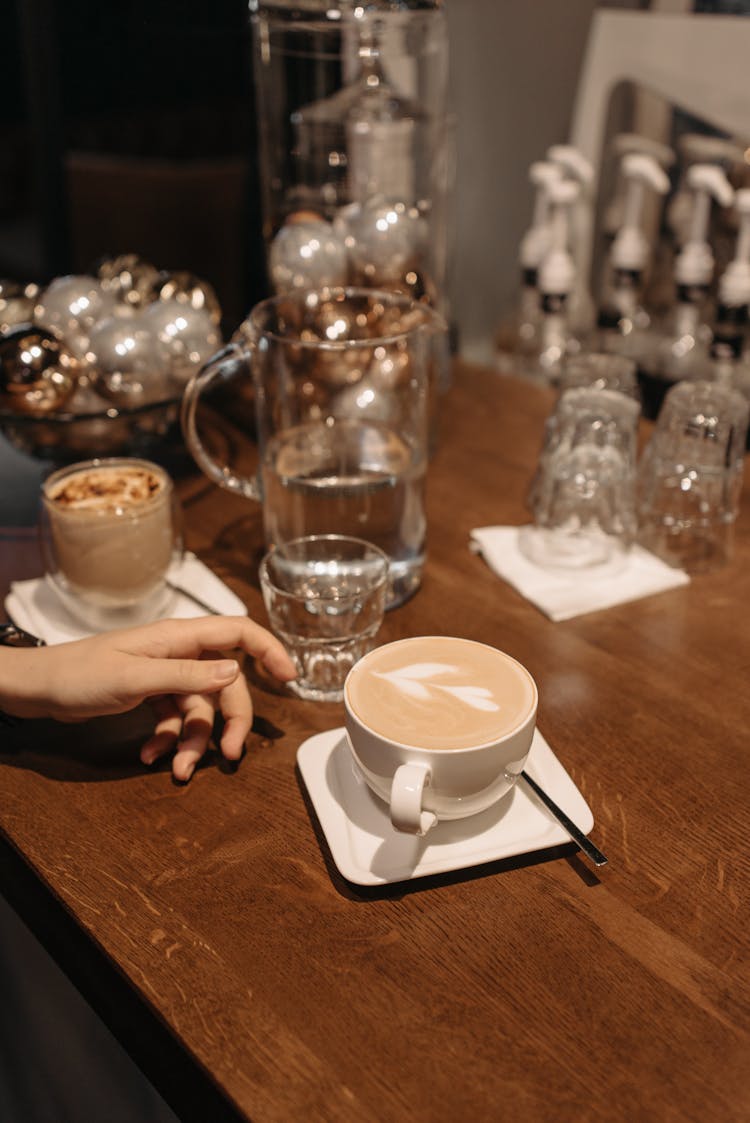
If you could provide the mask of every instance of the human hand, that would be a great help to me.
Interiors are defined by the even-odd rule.
[[[141,627],[107,633],[64,644],[31,649],[0,649],[0,707],[20,717],[51,717],[64,722],[82,721],[90,717],[124,713],[149,700],[157,717],[152,735],[141,749],[141,760],[148,764],[176,748],[171,769],[176,778],[188,781],[208,745],[217,708],[225,719],[220,749],[230,761],[240,758],[254,713],[248,686],[236,660],[223,658],[220,652],[238,648],[260,661],[280,682],[295,678],[295,668],[281,644],[264,628],[245,617],[214,617],[185,620],[165,620]]]

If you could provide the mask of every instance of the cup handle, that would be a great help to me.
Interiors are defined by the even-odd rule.
[[[261,494],[258,479],[254,477],[246,477],[233,472],[228,466],[222,466],[210,456],[200,438],[196,422],[196,413],[199,400],[203,392],[216,381],[230,378],[233,374],[237,363],[252,357],[252,345],[248,343],[242,345],[232,342],[209,359],[191,379],[185,388],[181,408],[181,424],[184,437],[190,452],[198,465],[210,480],[227,490],[261,502]]]
[[[390,812],[392,824],[397,830],[421,836],[427,833],[437,821],[437,817],[431,812],[422,810],[422,797],[424,788],[430,784],[431,774],[427,766],[416,764],[404,764],[399,767],[394,776],[391,789]]]

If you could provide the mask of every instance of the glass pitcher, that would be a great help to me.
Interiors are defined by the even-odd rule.
[[[262,503],[265,538],[268,547],[313,534],[342,534],[366,539],[379,547],[389,558],[388,608],[400,603],[418,589],[427,545],[424,489],[428,460],[429,397],[435,369],[444,361],[445,325],[441,316],[427,305],[400,294],[352,288],[283,294],[259,303],[251,312],[231,344],[210,361],[186,388],[183,404],[183,429],[190,452],[208,477],[226,489]],[[254,401],[254,416],[244,421],[233,412],[234,439],[217,452],[211,446],[209,425],[199,417],[199,400],[232,381],[242,398]]]

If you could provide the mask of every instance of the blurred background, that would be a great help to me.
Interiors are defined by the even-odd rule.
[[[224,336],[229,337],[255,302],[270,292],[262,242],[255,91],[248,0],[168,0],[97,4],[90,0],[4,0],[4,26],[0,49],[0,278],[43,284],[62,274],[91,272],[103,257],[135,252],[164,270],[187,270],[212,284],[222,305]],[[456,349],[466,358],[491,362],[498,328],[517,300],[519,283],[518,247],[534,208],[528,168],[554,144],[568,141],[593,17],[601,9],[670,14],[749,15],[750,0],[538,0],[511,5],[489,0],[445,2],[450,58],[449,101],[458,123],[455,135],[455,186],[449,206],[450,250],[446,287]],[[712,123],[680,116],[680,107],[661,107],[650,94],[624,83],[613,95],[608,110],[608,134],[631,128],[671,145],[680,129],[715,131]],[[26,500],[0,496],[0,525],[17,522]],[[596,203],[599,215],[606,199],[607,168],[602,166]],[[18,456],[0,435],[0,467]],[[38,466],[29,464],[30,487],[37,487]]]
[[[4,0],[0,61],[0,278],[42,284],[61,274],[90,272],[103,257],[135,252],[164,270],[187,270],[210,283],[219,295],[226,339],[256,301],[269,293],[262,240],[256,101],[247,0],[166,0],[97,4],[90,0]],[[455,189],[449,204],[450,251],[446,286],[456,349],[466,358],[491,362],[497,329],[517,301],[519,282],[518,246],[534,208],[528,168],[554,144],[569,140],[579,81],[595,13],[601,9],[676,14],[749,15],[750,0],[532,0],[523,4],[499,4],[494,0],[445,2],[450,57],[449,102],[458,123],[455,135]],[[608,132],[634,128],[669,144],[674,141],[675,115],[669,106],[669,121],[648,95],[624,84],[610,99]],[[14,524],[28,506],[26,495],[0,496],[0,525]],[[12,459],[16,474],[25,461],[0,435],[0,471]],[[40,469],[30,461],[24,476],[36,490]],[[692,119],[680,127],[711,131],[711,126]]]
[[[102,256],[134,251],[165,269],[189,269],[216,288],[228,325],[234,328],[254,302],[267,292],[261,236],[254,88],[247,0],[169,0],[98,4],[88,0],[4,0],[4,25],[0,47],[0,277],[43,282],[61,274],[87,271]],[[566,141],[593,13],[597,8],[748,14],[749,0],[565,0],[538,0],[510,5],[487,0],[445,3],[450,48],[450,100],[458,121],[450,296],[462,351],[480,354],[516,294],[518,242],[529,221],[533,200],[528,185],[527,169],[552,144]]]

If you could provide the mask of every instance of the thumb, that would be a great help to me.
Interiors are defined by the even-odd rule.
[[[158,694],[178,694],[209,693],[219,691],[234,681],[239,673],[239,664],[236,660],[161,659],[136,657],[131,667],[127,685],[134,695],[146,697]]]

